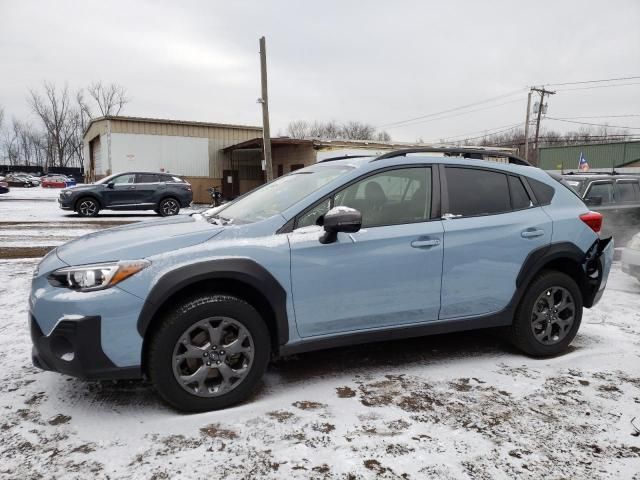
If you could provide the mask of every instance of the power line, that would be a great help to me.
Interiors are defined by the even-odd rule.
[[[559,83],[549,83],[543,85],[547,86],[555,86],[574,85],[579,84],[598,83],[616,81],[628,80],[635,79],[640,79],[640,75],[636,76],[622,77],[605,79],[595,80],[591,80],[579,81]]]
[[[640,130],[640,127],[621,126],[615,125],[599,124],[597,123],[583,122],[552,117],[547,116],[544,118],[551,120],[559,121],[567,123],[581,124],[585,125],[598,126],[614,128],[629,129],[633,129]]]
[[[495,127],[490,129],[486,129],[478,130],[459,135],[442,138],[440,143],[444,143],[444,141],[460,138],[464,140],[475,138],[479,138],[499,133],[501,133],[493,130],[500,130],[505,129],[510,130],[523,124],[521,122],[517,122],[517,123]],[[482,136],[478,137],[473,137],[469,138],[466,136],[475,134],[475,133],[485,132]]]
[[[629,83],[616,84],[604,85],[600,85],[584,87],[557,89],[557,91],[565,92],[569,91],[584,90],[604,88],[607,88],[618,87],[636,85],[640,85],[640,82],[633,82]]]
[[[398,121],[380,125],[375,128],[386,128],[398,126],[408,123],[449,113],[492,102],[500,99],[509,97],[523,92],[526,89],[521,88],[512,92],[493,97],[480,101],[449,109],[408,119]]]
[[[393,126],[388,128],[396,128],[400,126],[409,126],[442,120],[453,118],[481,111],[487,110],[514,103],[522,101],[520,99],[516,99],[510,101],[475,109],[438,117],[436,118],[430,118],[400,125]]]
[[[517,123],[519,124],[512,126],[512,127],[486,134],[473,137],[461,138],[463,139],[457,140],[460,141],[466,141],[475,140],[481,138],[486,138],[486,137],[498,135],[521,127],[521,123]]]
[[[636,117],[640,117],[640,114],[620,114],[618,115],[604,115],[586,116],[582,116],[566,117],[562,116],[557,118],[564,120],[575,119],[581,119],[604,118],[617,118]]]

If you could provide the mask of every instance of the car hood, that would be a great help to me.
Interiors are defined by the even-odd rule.
[[[138,259],[195,245],[204,242],[220,233],[225,227],[211,224],[201,218],[184,215],[180,215],[175,217],[153,221],[143,222],[107,229],[80,237],[57,248],[57,256],[64,262],[70,265],[78,265],[101,262]]]
[[[74,185],[64,189],[63,192],[68,190],[74,192],[86,190],[96,190],[100,188],[100,185],[90,184],[85,184],[83,185]]]

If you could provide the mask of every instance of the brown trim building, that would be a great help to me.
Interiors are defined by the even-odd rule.
[[[194,186],[194,202],[208,203],[211,199],[205,189],[212,186],[220,186],[223,175],[224,162],[226,155],[223,150],[227,146],[242,142],[261,134],[261,127],[218,123],[197,122],[148,118],[116,116],[92,119],[84,133],[85,173],[87,181],[94,181],[110,174],[125,171],[137,170],[146,171],[164,171],[174,173],[184,177]]]

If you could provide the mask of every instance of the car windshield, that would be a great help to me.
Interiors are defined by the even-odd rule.
[[[210,218],[219,219],[225,222],[250,223],[262,220],[281,213],[313,192],[340,176],[351,170],[353,166],[341,165],[334,165],[300,170],[282,177],[263,186],[236,200],[227,207],[209,210],[203,214]]]

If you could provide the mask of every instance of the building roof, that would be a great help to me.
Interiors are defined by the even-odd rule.
[[[288,137],[273,137],[271,141],[272,146],[289,145],[310,145],[316,149],[320,149],[324,147],[341,148],[354,148],[393,149],[409,148],[432,147],[433,145],[418,143],[396,142],[384,142],[372,140],[321,139],[322,138],[302,138],[300,139]],[[225,152],[243,149],[253,149],[262,148],[263,137],[258,137],[223,148]],[[507,148],[491,148],[491,150],[502,150],[510,152],[514,150]],[[486,147],[477,147],[481,149]]]
[[[581,153],[583,155],[592,169],[596,168],[605,169],[624,167],[625,166],[640,161],[640,141],[630,141],[628,142],[621,142],[598,144],[593,143],[563,146],[541,147],[539,153],[539,167],[547,170],[561,170],[578,169],[578,164]]]
[[[256,126],[205,122],[164,119],[141,117],[119,116],[104,116],[91,119],[84,132],[83,136],[85,136],[93,124],[101,121],[110,120],[129,122],[138,122],[192,126],[222,128],[234,128],[246,130],[254,130],[258,132],[262,132],[262,127]]]

